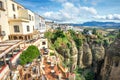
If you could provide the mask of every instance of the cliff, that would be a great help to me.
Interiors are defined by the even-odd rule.
[[[101,79],[99,80],[120,80],[120,40],[118,37],[110,46],[107,50],[106,53],[104,64],[101,70],[101,74],[100,75]]]
[[[56,31],[50,33],[49,31],[46,36],[47,36],[50,42],[51,42],[49,46],[55,50],[59,56],[62,62],[61,62],[64,66],[69,68],[69,72],[72,72],[73,73],[76,69],[77,68],[84,70],[88,70],[89,68],[88,74],[92,74],[91,73],[91,71],[96,73],[97,76],[100,72],[101,67],[99,66],[102,66],[103,58],[104,60],[105,51],[104,47],[101,45],[92,43],[92,42],[89,43],[86,39],[84,35],[80,33],[76,33],[73,31],[72,30],[67,32],[64,32],[60,30]],[[85,72],[86,75],[86,72],[87,71],[83,71],[83,73]],[[93,75],[92,77],[94,77]],[[89,72],[90,70],[90,73]]]
[[[78,52],[79,56],[78,59],[78,66],[81,68],[85,68],[91,66],[92,62],[92,53],[90,48],[87,42],[84,42],[82,46],[79,48]]]

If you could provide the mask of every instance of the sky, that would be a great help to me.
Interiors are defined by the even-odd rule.
[[[89,21],[98,21],[107,22],[105,21],[110,22],[120,22],[120,0],[16,0],[16,2],[20,3],[22,5],[28,9],[29,9],[38,14],[42,16],[47,20],[49,20],[62,23],[81,23]]]

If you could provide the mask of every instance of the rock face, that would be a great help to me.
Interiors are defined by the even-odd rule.
[[[83,46],[83,54],[82,61],[84,66],[90,66],[92,63],[92,53],[90,48],[88,44],[86,43],[84,43]]]
[[[71,59],[72,63],[71,61],[72,65],[71,68],[72,66],[71,70],[72,68],[71,72],[72,71],[76,68],[77,64],[77,61],[78,51],[74,41],[71,40],[71,50],[70,48]]]
[[[104,61],[105,50],[103,46],[101,45],[94,45],[93,43],[92,47],[92,51],[93,59],[92,64],[92,68],[95,74],[95,78],[97,78],[97,77],[100,73],[100,71]]]
[[[94,46],[93,44],[92,49],[93,57],[94,61],[99,61],[103,59],[104,59],[105,51],[104,47],[102,45],[98,46]]]
[[[101,76],[100,74],[101,79],[98,80],[120,80],[120,39],[116,39],[115,42],[113,42],[107,50],[106,53],[104,64],[101,70]]]
[[[79,65],[78,66],[82,68],[91,66],[92,62],[92,53],[90,48],[88,44],[86,42],[79,48],[78,55],[79,53],[78,59],[78,63]]]

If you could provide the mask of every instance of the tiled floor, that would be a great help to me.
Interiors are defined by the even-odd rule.
[[[54,67],[51,67],[51,62],[49,63],[48,64],[47,59],[44,59],[44,61],[45,69],[44,67],[46,77],[50,80],[56,80],[57,79],[59,74],[61,74],[63,76],[61,69],[60,70],[56,64],[54,64]],[[54,70],[54,73],[51,72],[51,70]]]

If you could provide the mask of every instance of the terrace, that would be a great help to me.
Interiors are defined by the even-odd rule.
[[[22,49],[23,51],[25,46],[24,45],[23,43],[25,43],[19,40],[11,40],[9,41],[0,42],[0,74],[3,74],[1,75],[0,75],[0,79],[2,79],[7,72],[8,74],[9,69],[10,71],[9,67],[10,67],[14,64],[16,63],[17,59],[22,51]],[[23,45],[21,45],[22,43]]]
[[[44,74],[47,79],[48,80],[56,80],[57,79],[62,80],[66,80],[66,78],[67,78],[65,74],[67,74],[63,72],[61,68],[60,66],[59,68],[59,64],[58,66],[57,61],[55,55],[54,57],[52,56],[53,57],[48,56],[50,57],[45,57],[43,60],[43,66],[42,67],[45,73],[46,74]]]

